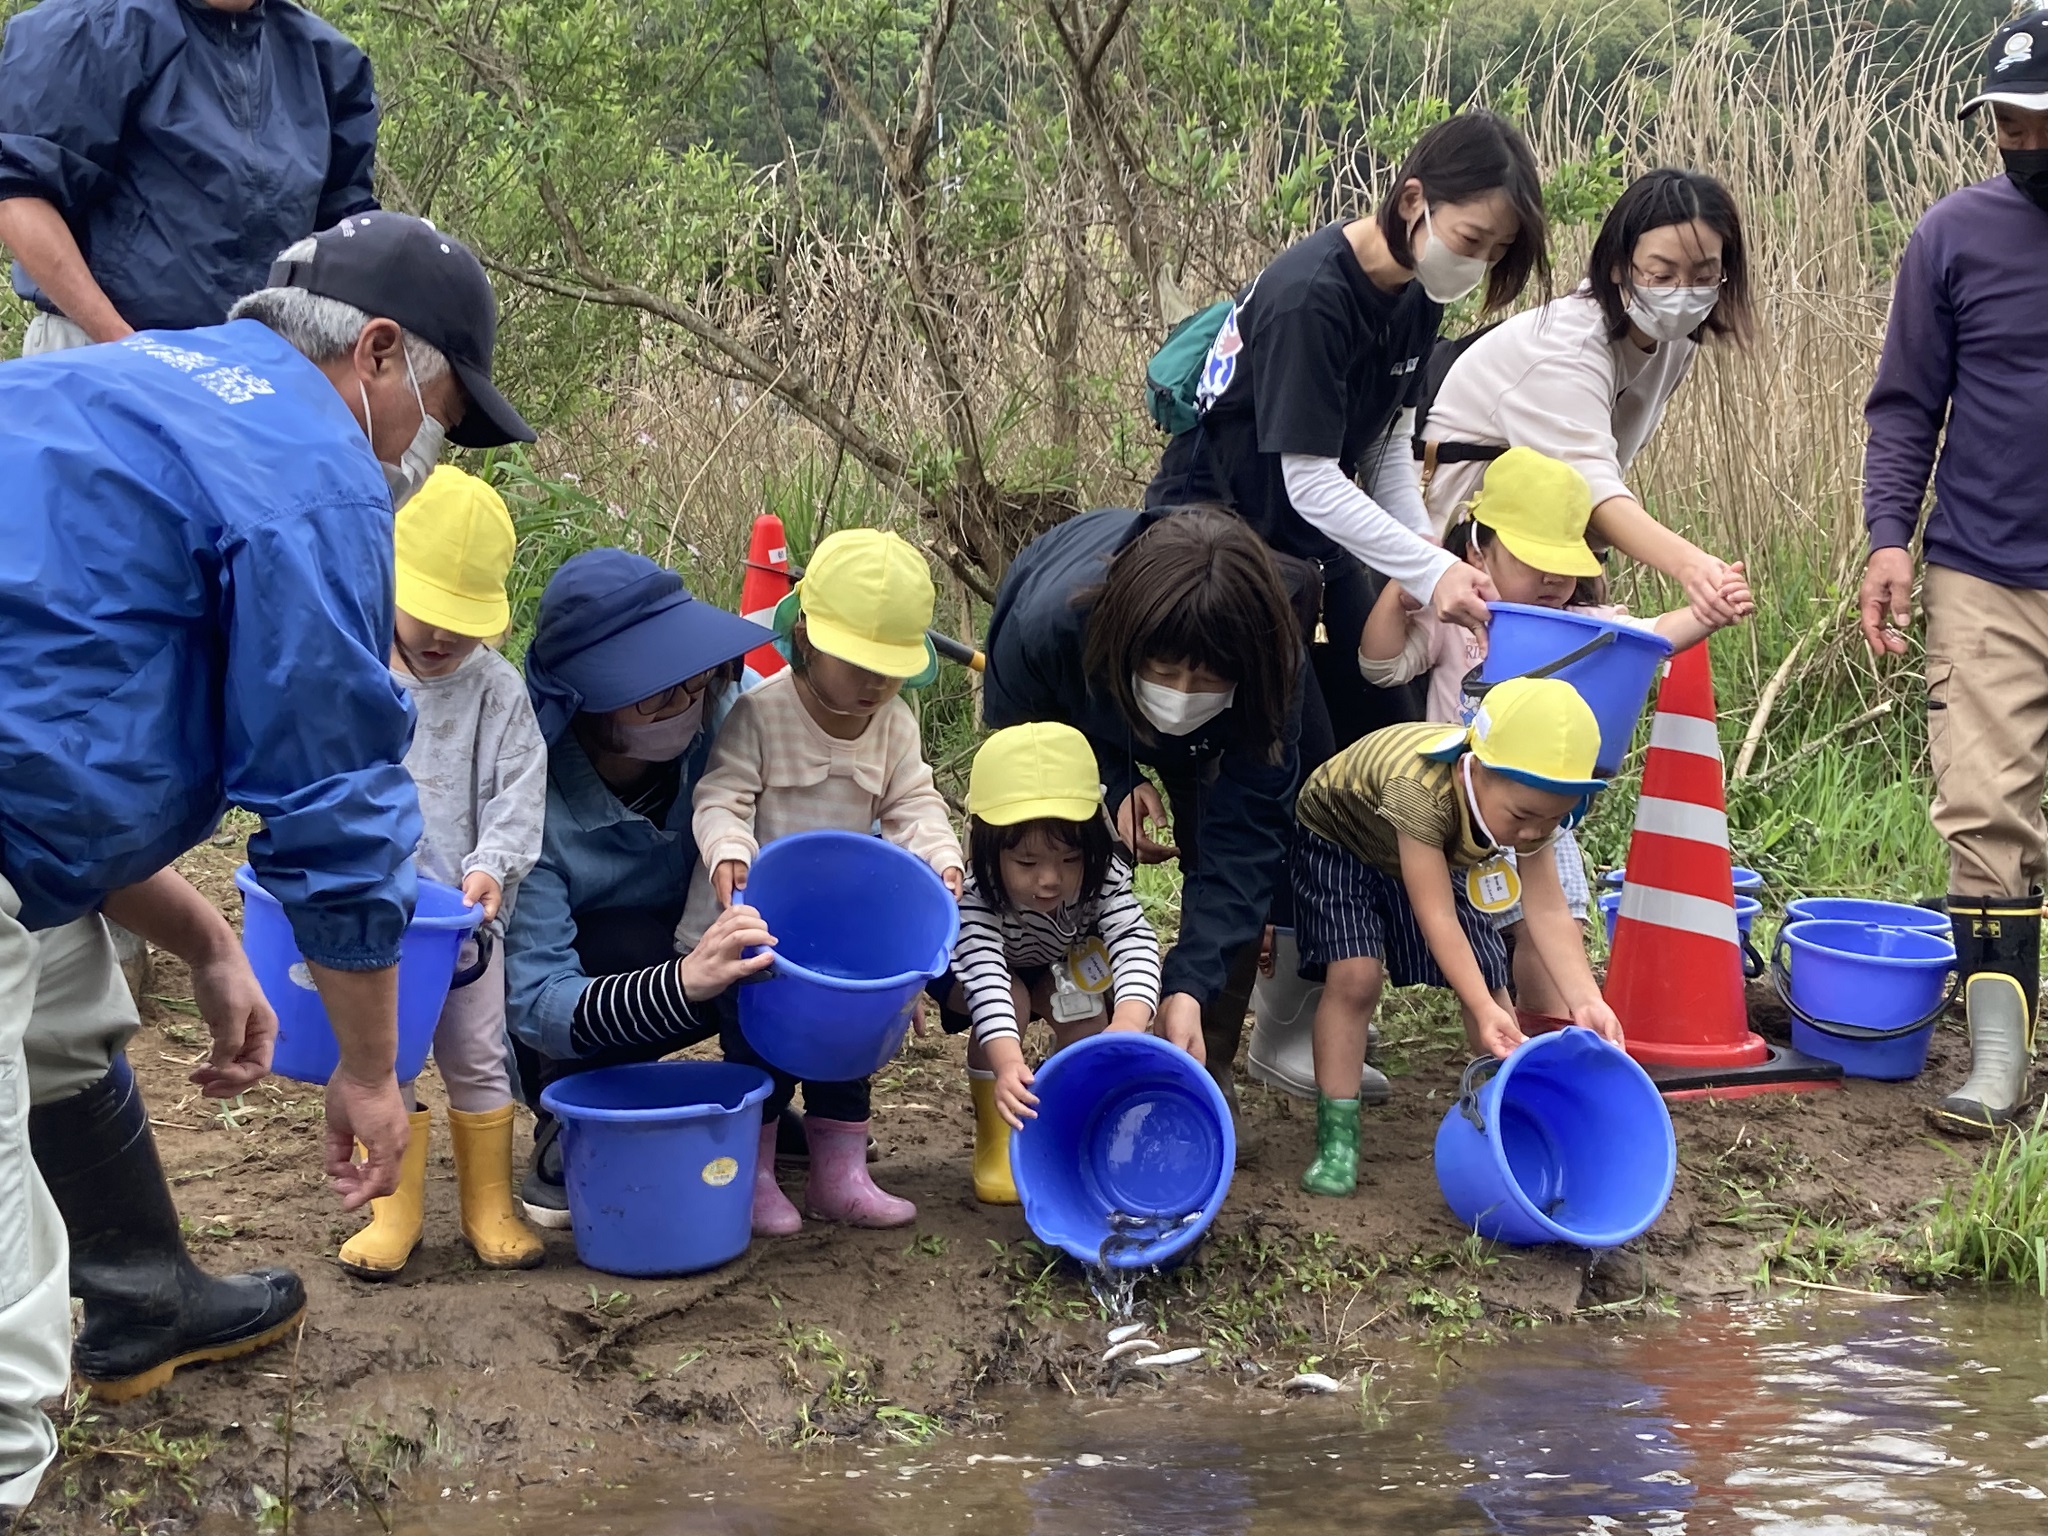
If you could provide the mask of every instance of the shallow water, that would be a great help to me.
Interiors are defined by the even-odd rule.
[[[1293,1400],[1166,1372],[1162,1390],[1111,1399],[1030,1394],[989,1401],[1004,1417],[999,1432],[943,1438],[923,1447],[742,1453],[606,1490],[558,1488],[470,1504],[457,1495],[399,1514],[396,1531],[461,1536],[518,1528],[627,1536],[706,1532],[754,1536],[928,1536],[981,1529],[1013,1536],[1094,1536],[1135,1531],[1211,1536],[1245,1533],[1643,1533],[1768,1532],[1772,1536],[1845,1536],[1865,1532],[2048,1533],[2048,1306],[2034,1301],[1913,1300],[1884,1304],[1830,1296],[1631,1326],[1553,1326],[1384,1373],[1368,1412],[1356,1395]]]

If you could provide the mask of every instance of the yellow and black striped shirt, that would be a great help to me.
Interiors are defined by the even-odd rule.
[[[1422,757],[1421,751],[1443,740],[1452,728],[1441,723],[1414,723],[1389,727],[1368,735],[1323,763],[1310,775],[1297,800],[1297,815],[1303,827],[1391,875],[1400,876],[1398,833],[1443,849],[1448,865],[1455,870],[1476,866],[1498,851],[1474,828],[1457,765]]]

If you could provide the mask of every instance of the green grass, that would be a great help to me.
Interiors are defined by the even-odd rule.
[[[1936,1203],[1922,1233],[1924,1247],[1911,1256],[1929,1278],[1966,1277],[2027,1288],[2048,1299],[2048,1105],[2044,1105],[2030,1125],[2007,1132],[1976,1167],[1954,1181]]]

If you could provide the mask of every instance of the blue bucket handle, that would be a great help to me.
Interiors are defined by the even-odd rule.
[[[450,991],[469,986],[482,978],[489,968],[493,952],[494,936],[488,927],[480,927],[475,930],[475,940],[477,947],[477,958],[470,966],[457,968],[450,982]]]
[[[1520,674],[1516,678],[1538,680],[1553,677],[1576,663],[1617,642],[1621,633],[1618,629],[1605,629],[1592,638],[1549,662]],[[1481,699],[1489,689],[1511,679],[1482,680],[1476,675],[1480,668],[1463,680],[1462,691],[1466,697]]]
[[[1483,1136],[1486,1132],[1486,1122],[1478,1106],[1478,1094],[1504,1064],[1499,1058],[1486,1056],[1476,1058],[1464,1069],[1458,1092],[1457,1109]]]
[[[1918,1019],[1887,1030],[1879,1031],[1839,1021],[1825,1020],[1809,1014],[1792,1000],[1786,954],[1789,947],[1787,933],[1782,927],[1776,937],[1769,969],[1774,991],[1791,1016],[1821,1033],[1834,1038],[1863,1043],[1874,1043],[1906,1037],[1927,1028],[1944,1014],[1955,999],[1961,978],[1960,967],[1952,969],[1947,987],[1933,1008]]]
[[[1764,976],[1766,969],[1766,963],[1750,938],[1744,938],[1741,943],[1743,974],[1746,980],[1754,980]]]

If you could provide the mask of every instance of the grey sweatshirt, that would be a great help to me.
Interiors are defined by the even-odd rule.
[[[516,883],[531,870],[540,853],[546,799],[547,753],[518,670],[489,647],[481,647],[444,677],[420,679],[394,666],[392,677],[411,692],[418,720],[404,763],[417,784],[424,831],[415,856],[420,874],[457,887],[470,872],[481,870],[496,878],[506,895],[500,922],[510,907]]]

